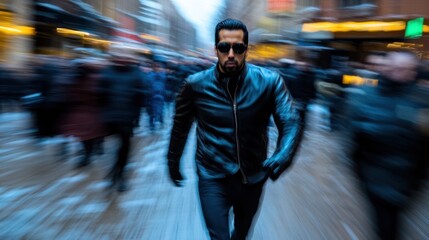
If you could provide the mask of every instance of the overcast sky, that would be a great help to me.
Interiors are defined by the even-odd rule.
[[[214,35],[213,31],[216,23],[213,21],[216,13],[220,8],[223,4],[224,0],[171,0],[176,5],[178,9],[187,20],[196,27],[197,31],[197,37],[203,42],[207,42],[207,46],[213,46],[214,42]]]

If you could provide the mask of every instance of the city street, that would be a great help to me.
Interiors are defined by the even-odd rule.
[[[104,154],[96,156],[90,166],[82,169],[74,168],[78,160],[79,144],[69,143],[66,157],[59,155],[60,138],[39,142],[32,138],[28,113],[18,112],[0,114],[0,239],[140,239],[195,240],[208,239],[199,205],[197,191],[197,179],[194,162],[195,134],[191,133],[183,158],[183,173],[186,178],[184,188],[175,187],[169,180],[166,164],[166,154],[171,118],[167,122],[166,127],[150,134],[147,124],[147,116],[143,116],[141,128],[137,130],[133,140],[133,148],[127,174],[130,181],[130,190],[121,194],[107,189],[108,183],[104,178],[113,161],[116,142],[113,137],[106,138]],[[325,110],[317,105],[311,105],[307,131],[294,165],[275,182],[267,181],[260,211],[251,238],[252,240],[339,239],[371,239],[373,234],[365,198],[359,191],[356,180],[340,146],[340,138],[325,128]],[[405,232],[404,239],[429,239],[429,191],[428,186],[404,217]],[[271,128],[270,135],[271,143],[275,141],[276,131]]]

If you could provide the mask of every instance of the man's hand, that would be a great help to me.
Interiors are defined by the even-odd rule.
[[[267,170],[268,174],[268,175],[273,181],[277,179],[273,179],[273,173],[276,172],[280,165],[277,161],[272,158],[269,158],[263,162],[263,168]]]
[[[169,172],[170,178],[174,184],[178,187],[182,187],[183,185],[183,181],[184,179],[181,173],[180,172],[179,168],[171,167],[169,167]]]
[[[270,158],[266,160],[262,163],[264,169],[267,169],[269,172],[271,174],[275,168],[276,169],[279,165],[279,163],[272,158]]]
[[[273,181],[277,180],[280,176],[290,165],[291,164],[279,164],[281,163],[277,160],[273,158],[269,158],[263,162],[263,168],[268,170],[269,174],[269,176]]]

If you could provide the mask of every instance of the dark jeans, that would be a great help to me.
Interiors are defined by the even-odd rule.
[[[152,97],[151,104],[150,116],[150,126],[151,130],[154,130],[155,126],[155,123],[158,122],[161,124],[163,124],[164,112],[164,100],[163,96],[159,95],[155,95],[157,96]]]
[[[212,240],[245,239],[252,224],[252,220],[258,209],[260,198],[263,188],[264,181],[253,185],[243,184],[240,173],[234,175],[226,178],[218,179],[199,179],[199,193],[202,210],[208,231]],[[228,214],[231,207],[233,208],[234,216],[234,231],[231,238],[230,236]]]

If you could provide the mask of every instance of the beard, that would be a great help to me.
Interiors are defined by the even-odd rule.
[[[237,61],[235,60],[228,60],[221,64],[221,66],[222,70],[227,74],[233,74],[239,72],[242,68],[244,64],[244,60],[241,64]]]

